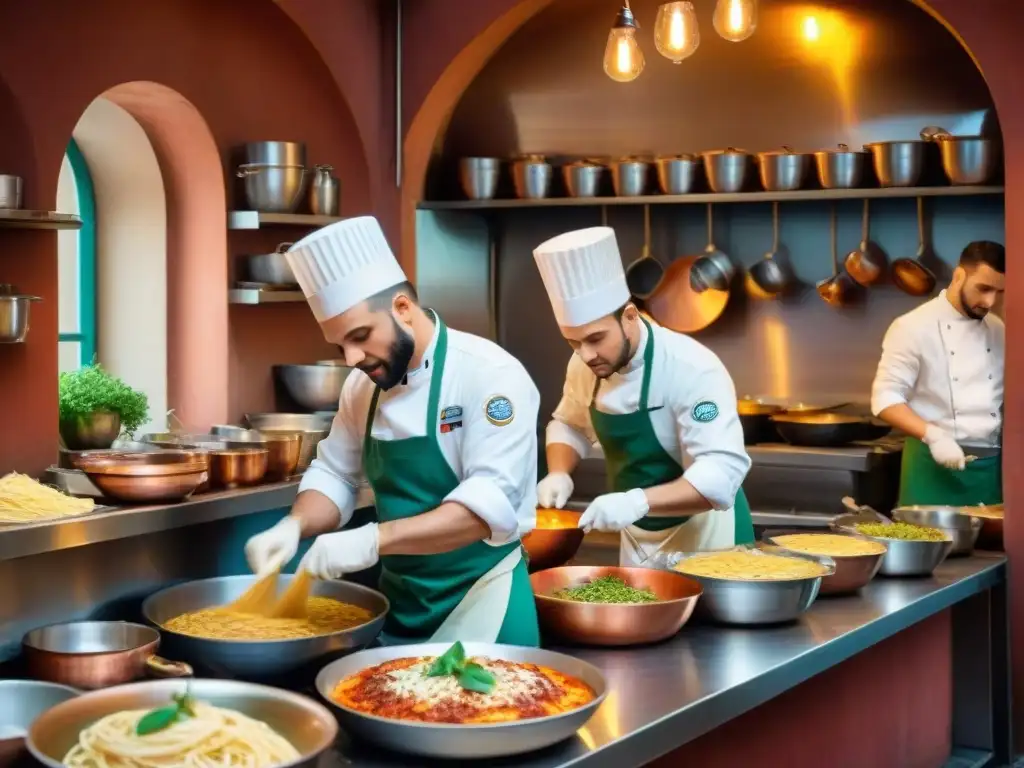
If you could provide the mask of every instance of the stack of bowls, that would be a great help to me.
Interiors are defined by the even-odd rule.
[[[245,415],[245,423],[265,437],[270,438],[280,435],[300,434],[301,438],[298,461],[296,471],[301,472],[307,467],[316,455],[317,447],[321,440],[325,439],[329,433],[333,415],[320,413],[310,414],[286,413],[255,413]]]
[[[295,213],[305,195],[309,172],[306,167],[306,144],[299,142],[264,141],[245,144],[246,162],[238,167],[238,176],[244,180],[245,194],[248,207],[252,210],[268,213]]]

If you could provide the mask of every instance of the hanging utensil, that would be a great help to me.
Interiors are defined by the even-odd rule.
[[[649,205],[645,203],[643,207],[644,219],[644,242],[641,255],[638,259],[629,264],[626,270],[626,282],[631,294],[639,299],[645,299],[651,296],[660,285],[664,275],[664,268],[659,261],[651,255],[651,234]]]
[[[702,293],[708,290],[728,291],[736,271],[735,265],[725,253],[718,249],[714,242],[713,223],[713,204],[707,203],[707,214],[708,243],[705,249],[705,254],[697,260],[690,273],[691,286],[695,292]]]
[[[936,284],[936,276],[922,261],[930,250],[926,237],[924,221],[924,198],[917,197],[917,214],[919,246],[915,257],[898,259],[894,261],[891,268],[893,281],[899,289],[910,295],[919,297],[931,294]]]
[[[758,291],[769,296],[774,296],[785,290],[789,282],[789,276],[784,268],[775,258],[778,252],[780,243],[779,204],[777,201],[772,203],[773,233],[773,241],[771,250],[767,252],[762,260],[752,266],[749,273],[751,280]]]
[[[833,267],[833,275],[817,284],[817,290],[821,298],[827,303],[835,307],[842,306],[849,291],[849,283],[844,275],[840,271],[837,252],[837,209],[834,202],[831,207],[830,217],[831,251]]]
[[[863,202],[862,229],[862,237],[858,248],[852,251],[845,257],[844,264],[846,271],[853,280],[860,285],[866,287],[878,281],[884,273],[886,265],[886,260],[884,254],[870,242],[870,200],[866,198]]]

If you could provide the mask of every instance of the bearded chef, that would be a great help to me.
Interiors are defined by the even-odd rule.
[[[539,636],[535,604],[519,539],[535,525],[538,391],[521,363],[490,341],[451,329],[433,311],[422,308],[373,217],[360,217],[327,226],[294,245],[286,257],[327,340],[339,348],[346,364],[358,368],[345,381],[333,426],[303,478],[291,513],[274,527],[248,540],[245,553],[254,572],[263,573],[293,559],[302,537],[319,536],[298,567],[321,579],[334,579],[382,563],[380,587],[391,603],[382,634],[383,644],[462,640],[538,646]],[[329,534],[346,525],[352,517],[357,490],[365,480],[373,490],[378,522]]]
[[[1005,289],[1005,249],[992,241],[971,242],[963,251],[949,287],[937,297],[895,320],[884,337],[882,353],[872,390],[872,410],[880,418],[908,435],[903,450],[899,505],[924,504],[972,505],[1002,503],[1001,458],[1005,323],[990,312]]]
[[[574,491],[572,472],[597,442],[603,451],[610,491],[591,502],[579,521],[581,529],[617,532],[627,529],[645,552],[637,553],[626,535],[620,538],[620,564],[637,565],[665,542],[674,550],[689,551],[721,548],[754,541],[750,510],[741,487],[751,463],[745,450],[733,381],[718,356],[692,338],[648,323],[631,302],[614,231],[604,226],[564,233],[535,248],[534,255],[561,333],[575,352],[568,365],[562,397],[546,430],[547,475],[538,485],[538,500],[542,506],[562,508]]]

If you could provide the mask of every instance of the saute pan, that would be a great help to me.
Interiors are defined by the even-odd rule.
[[[772,416],[771,421],[781,436],[792,445],[812,447],[838,447],[861,441],[873,441],[885,436],[891,431],[891,427],[879,420],[833,413],[801,414],[784,413]]]

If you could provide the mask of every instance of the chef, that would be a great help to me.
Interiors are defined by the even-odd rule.
[[[750,511],[741,487],[751,463],[745,450],[734,385],[724,365],[713,352],[690,337],[650,324],[630,301],[614,231],[605,226],[564,233],[538,246],[533,253],[562,334],[575,353],[569,361],[562,397],[546,430],[547,475],[538,485],[538,501],[544,507],[563,508],[574,490],[572,472],[597,442],[603,451],[610,492],[595,499],[581,516],[579,527],[608,532],[628,530],[644,552],[638,553],[627,535],[620,538],[620,564],[638,565],[662,545],[673,550],[690,551],[728,547],[754,541]]]
[[[521,363],[490,341],[448,328],[439,316],[421,306],[373,217],[359,217],[324,227],[293,246],[286,256],[326,339],[339,349],[346,365],[356,368],[345,381],[331,430],[304,476],[292,512],[272,528],[250,539],[245,550],[252,570],[261,574],[292,560],[303,537],[319,536],[298,566],[319,579],[336,579],[382,562],[380,588],[391,603],[381,640],[386,644],[462,640],[538,646],[537,612],[519,539],[535,524],[539,393]],[[378,522],[340,532],[352,517],[357,490],[365,480],[373,490]]]
[[[1001,458],[1005,325],[991,310],[1005,290],[1005,247],[986,240],[969,243],[962,253],[948,288],[935,298],[893,321],[886,334],[872,392],[872,411],[908,436],[903,449],[899,505],[924,504],[974,505],[1002,503]]]

